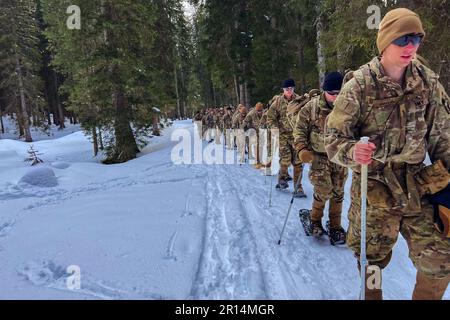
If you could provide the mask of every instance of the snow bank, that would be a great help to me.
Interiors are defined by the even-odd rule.
[[[5,151],[0,150],[0,161],[3,160],[13,158],[18,156],[17,152],[13,150],[3,150]]]
[[[66,169],[70,167],[70,164],[65,162],[56,161],[56,162],[51,163],[51,166],[57,169]]]
[[[36,166],[29,169],[22,177],[19,182],[20,185],[26,184],[38,187],[54,187],[58,185],[57,179],[53,170],[47,166]]]

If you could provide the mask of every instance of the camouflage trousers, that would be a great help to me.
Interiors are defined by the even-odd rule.
[[[302,175],[303,167],[302,163],[297,159],[294,144],[294,139],[292,133],[279,133],[279,145],[280,167],[279,178],[284,179],[288,174],[288,169],[291,164],[294,168],[294,171],[298,171],[300,176]],[[296,181],[297,177],[294,177],[294,184]],[[301,182],[298,184],[301,185]]]
[[[421,201],[421,212],[414,212],[407,207],[394,207],[394,200],[386,184],[380,181],[369,177],[368,181],[366,234],[367,258],[370,264],[384,268],[389,262],[395,244],[400,233],[406,241],[409,249],[409,256],[416,268],[430,278],[440,279],[450,276],[450,240],[442,236],[435,228],[433,224],[433,207],[425,197]],[[361,226],[360,203],[360,174],[353,172],[352,185],[352,201],[349,213],[348,245],[359,257],[360,249],[360,230]]]
[[[225,144],[228,149],[233,149],[234,145],[233,129],[227,128],[224,133]]]
[[[220,128],[221,127],[216,126],[214,130],[214,136],[215,144],[221,144],[221,138],[222,132]]]
[[[265,165],[272,161],[272,140],[271,142],[272,137],[271,130],[269,129],[262,129],[259,134],[260,156],[260,162]],[[274,137],[275,139],[275,134]]]
[[[199,139],[201,140],[203,136],[203,132],[202,123],[201,121],[195,121],[195,127],[196,127]]]
[[[312,216],[312,220],[319,221],[323,218],[323,210],[327,201],[330,200],[329,209],[329,214],[330,224],[334,226],[340,226],[342,210],[342,204],[344,197],[344,187],[348,174],[348,169],[344,167],[331,162],[326,155],[315,153],[314,158],[309,171],[309,178],[314,187],[314,199]]]
[[[246,139],[246,135],[243,129],[235,129],[234,131],[234,135],[236,138],[237,149],[237,153],[238,163],[242,164],[245,163],[245,159]]]

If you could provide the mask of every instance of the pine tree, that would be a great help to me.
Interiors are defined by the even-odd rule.
[[[93,135],[94,129],[100,127],[105,134],[106,163],[115,163],[124,162],[134,158],[139,151],[138,142],[147,134],[152,122],[151,107],[159,93],[153,90],[152,85],[157,82],[158,67],[152,61],[155,36],[154,24],[155,18],[155,6],[153,1],[145,0],[135,1],[127,0],[94,2],[86,0],[78,1],[82,16],[82,25],[80,30],[69,30],[66,25],[66,8],[73,3],[61,0],[57,5],[52,1],[42,0],[45,23],[49,26],[45,33],[49,41],[49,48],[53,55],[53,65],[67,77],[62,89],[68,96],[68,110],[77,114],[86,133]]]
[[[7,101],[9,105],[8,109],[15,114],[20,131],[24,135],[26,143],[32,141],[30,126],[30,117],[34,119],[33,124],[38,125],[42,124],[43,113],[42,106],[42,82],[39,74],[41,63],[41,58],[38,45],[39,41],[39,30],[36,17],[36,2],[32,0],[1,0],[0,21],[0,28],[2,31],[0,38],[0,89],[3,89],[3,99]]]

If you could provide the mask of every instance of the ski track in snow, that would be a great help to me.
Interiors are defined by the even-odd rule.
[[[235,196],[232,187],[221,178],[223,173],[220,166],[207,166],[208,176],[206,187],[207,203],[206,222],[204,242],[204,247],[200,261],[198,273],[192,289],[192,299],[268,299],[267,290],[261,264],[256,253],[256,242],[249,228],[246,220],[244,207],[241,199]]]

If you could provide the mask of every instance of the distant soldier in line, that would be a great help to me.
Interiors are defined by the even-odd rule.
[[[232,123],[232,126],[234,130],[234,134],[236,137],[237,146],[238,154],[238,160],[240,164],[246,163],[245,162],[245,135],[244,120],[247,114],[247,108],[241,104],[238,107],[238,113],[234,115]]]
[[[200,140],[201,138],[202,140],[202,134],[203,134],[202,130],[202,126],[203,110],[198,110],[200,111],[197,111],[194,117],[194,123],[197,129],[198,135]]]
[[[324,133],[326,118],[333,108],[334,101],[339,93],[342,85],[343,77],[339,72],[332,72],[327,74],[323,82],[321,94],[311,99],[298,113],[294,131],[294,142],[298,159],[303,163],[312,163],[309,172],[309,178],[314,187],[314,196],[311,215],[311,219],[310,232],[316,237],[321,237],[325,232],[322,222],[326,202],[329,200],[329,233],[330,241],[334,244],[341,244],[345,243],[346,234],[341,225],[341,220],[342,206],[344,198],[344,185],[347,178],[347,168],[331,162],[328,158],[325,150],[324,139]]]
[[[279,130],[279,143],[280,169],[278,177],[278,183],[276,186],[277,189],[287,189],[289,186],[287,181],[288,179],[288,167],[292,164],[294,171],[293,181],[294,185],[294,193],[303,197],[304,193],[301,182],[301,178],[303,169],[301,162],[296,157],[294,145],[293,131],[287,115],[287,107],[290,102],[300,97],[294,92],[295,88],[295,83],[293,79],[288,79],[283,82],[283,93],[274,97],[271,101],[271,105],[267,115],[267,122],[272,130],[274,128]],[[295,188],[298,181],[297,190]]]
[[[257,169],[260,169],[262,166],[260,162],[261,153],[259,141],[259,132],[260,122],[262,117],[264,105],[260,102],[258,102],[253,109],[249,112],[244,120],[244,127],[249,133],[249,143],[248,147],[249,159],[254,159],[256,154],[256,162],[253,166]]]
[[[225,141],[226,148],[230,150],[234,148],[233,136],[232,127],[233,129],[232,122],[232,109],[231,107],[227,107],[224,115],[222,119]]]

